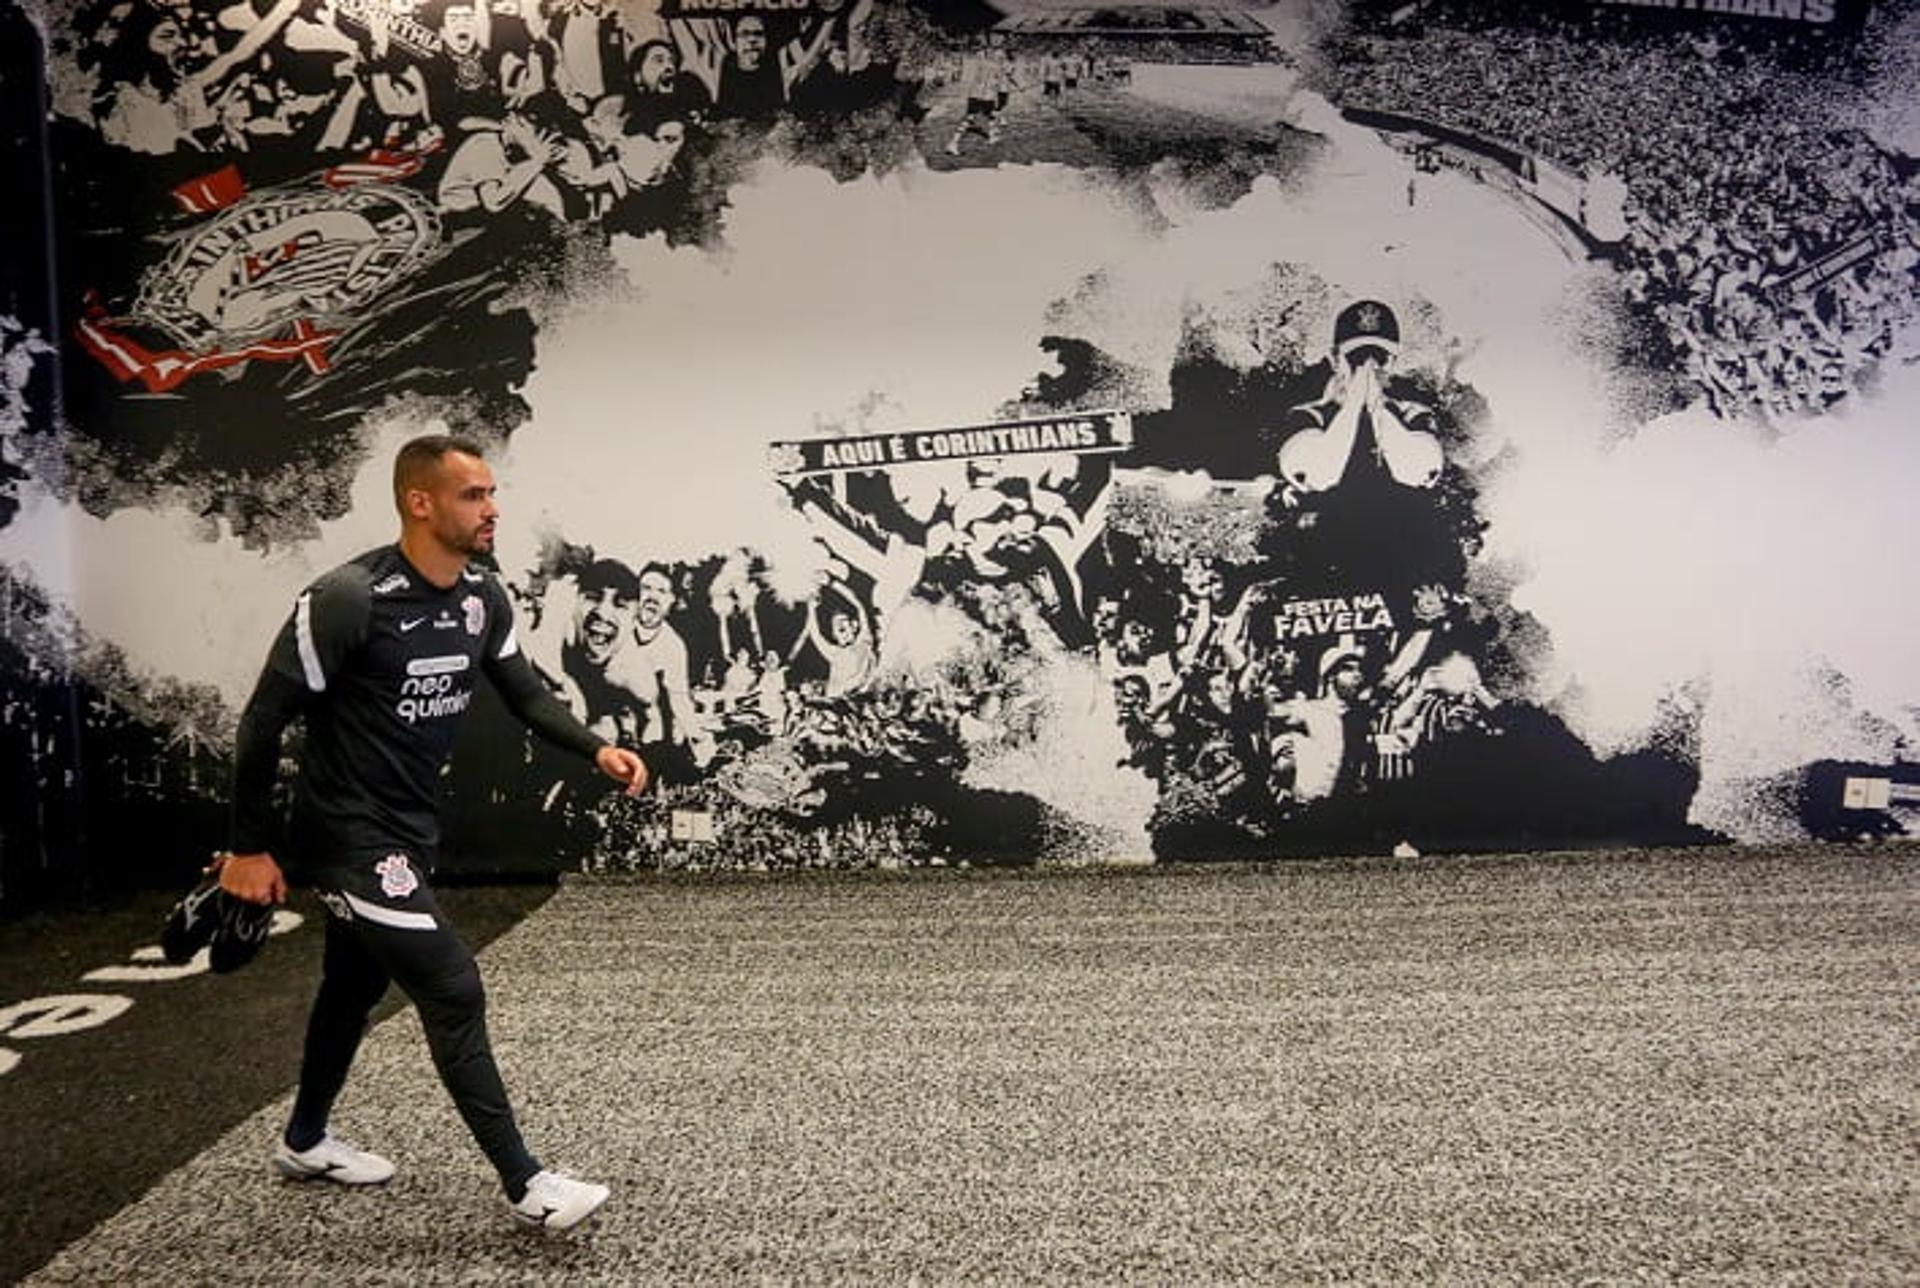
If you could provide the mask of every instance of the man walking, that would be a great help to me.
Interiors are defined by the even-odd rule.
[[[509,600],[496,579],[468,563],[492,550],[498,513],[493,476],[477,444],[436,434],[403,445],[393,468],[401,537],[325,574],[299,596],[241,718],[236,741],[231,852],[219,869],[219,883],[233,896],[263,905],[285,901],[289,878],[315,887],[328,910],[322,978],[309,1020],[297,1097],[273,1163],[286,1176],[361,1185],[387,1181],[393,1164],[328,1133],[329,1117],[374,1006],[392,982],[416,1004],[438,1074],[479,1145],[498,1172],[515,1216],[548,1229],[570,1228],[599,1208],[610,1191],[543,1168],[522,1139],[490,1048],[482,983],[473,954],[443,916],[426,881],[440,840],[435,801],[457,727],[483,671],[515,714],[544,738],[591,759],[632,794],[645,789],[649,771],[639,756],[591,734],[549,691],[518,650]],[[284,729],[303,718],[306,736],[284,843],[271,804]]]

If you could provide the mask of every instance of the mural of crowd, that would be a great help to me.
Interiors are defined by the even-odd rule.
[[[1629,189],[1628,231],[1621,264],[1633,302],[1656,327],[1691,396],[1728,418],[1758,412],[1778,418],[1825,410],[1886,362],[1914,360],[1912,325],[1920,311],[1920,176],[1912,162],[1871,139],[1825,86],[1846,64],[1848,45],[1809,66],[1783,65],[1736,25],[1641,27],[1616,37],[1603,20],[1625,21],[1615,14],[1571,20],[1540,17],[1513,27],[1486,23],[1354,36],[1338,45],[1326,68],[1328,94],[1337,102],[1411,113],[1544,157],[1584,174],[1617,175]],[[1649,102],[1662,104],[1659,130],[1638,127]]]
[[[529,215],[553,225],[700,237],[708,233],[696,188],[716,149],[782,120],[910,111],[915,85],[899,78],[898,49],[925,37],[870,0],[830,0],[770,17],[758,10],[672,17],[601,3],[413,3],[383,1],[214,5],[98,0],[53,29],[54,103],[79,175],[61,195],[78,230],[133,214],[174,243],[171,257],[127,267],[132,281],[101,280],[102,256],[85,257],[89,306],[81,340],[114,377],[154,392],[244,364],[295,363],[320,376],[383,313],[397,312],[410,294],[448,296],[451,282],[498,273],[502,259],[550,257],[534,246],[497,239],[484,255],[459,256],[479,231],[511,214],[522,238]]]
[[[1473,527],[1449,518],[1465,485],[1442,443],[1462,430],[1399,365],[1399,320],[1389,304],[1360,299],[1337,311],[1324,355],[1283,373],[1293,408],[1278,422],[1253,524],[1266,534],[1242,559],[1152,549],[1140,517],[1156,493],[1152,443],[1135,443],[1130,417],[1094,412],[861,439],[834,438],[773,445],[774,469],[821,547],[825,570],[809,603],[783,603],[753,551],[736,551],[692,567],[640,562],[560,544],[520,586],[525,651],[573,710],[602,733],[644,748],[667,784],[657,802],[582,805],[601,865],[696,866],[714,852],[672,840],[664,820],[676,807],[712,810],[727,838],[727,863],[816,866],[948,852],[936,839],[979,803],[962,784],[971,758],[1044,740],[1063,667],[1098,677],[1084,701],[1122,736],[1114,771],[1141,775],[1159,798],[1151,826],[1157,851],[1191,858],[1258,852],[1352,836],[1364,805],[1370,843],[1409,814],[1379,807],[1394,793],[1412,800],[1425,761],[1439,750],[1500,736],[1500,703],[1480,670],[1493,628],[1461,588]],[[936,608],[966,623],[931,665],[891,637]],[[576,808],[557,768],[542,808],[559,817]]]
[[[603,212],[631,190],[659,182],[687,128],[723,119],[767,120],[779,113],[858,107],[889,91],[892,67],[876,60],[868,29],[875,0],[826,0],[782,24],[751,8],[726,16],[665,17],[595,0],[428,0],[297,0],[221,5],[97,0],[78,16],[67,52],[91,86],[87,110],[106,139],[137,152],[166,155],[185,150],[226,155],[281,151],[298,162],[340,152],[444,148],[450,157],[468,153],[440,197],[453,210],[473,209],[482,176],[526,168],[484,200],[492,211],[524,197],[571,218]]]
[[[1043,743],[1073,701],[1116,734],[1113,772],[1148,786],[1154,852],[1186,857],[1468,842],[1533,830],[1484,792],[1463,806],[1458,784],[1505,773],[1606,818],[1615,835],[1690,840],[1684,756],[1600,766],[1557,722],[1520,701],[1511,609],[1468,592],[1482,519],[1460,448],[1475,432],[1475,393],[1402,343],[1422,300],[1369,298],[1326,284],[1274,305],[1298,314],[1313,340],[1230,376],[1203,406],[1177,368],[1171,407],[1116,407],[1071,385],[1008,400],[1005,421],[865,439],[773,443],[770,470],[816,542],[823,570],[809,598],[783,598],[759,551],[736,548],[690,562],[553,541],[533,569],[505,569],[529,658],[584,721],[647,752],[664,786],[640,803],[589,796],[578,774],[518,736],[478,739],[479,829],[551,826],[558,850],[592,867],[829,866],[1031,857],[1075,824],[969,775],[981,759]],[[271,541],[273,467],[338,445],[380,400],[433,395],[469,408],[495,440],[520,429],[533,321],[506,303],[519,273],[560,272],[569,252],[620,233],[711,239],[737,158],[843,126],[868,163],[914,150],[930,165],[1017,163],[1019,137],[1130,99],[1150,63],[1295,65],[1261,34],[1080,33],[1014,21],[945,31],[930,7],[882,0],[814,0],[778,7],[570,0],[88,0],[48,31],[59,128],[97,150],[64,177],[86,278],[67,305],[86,370],[66,378],[76,434],[99,441],[106,470],[200,471],[209,513]],[[1432,4],[1418,27],[1338,26],[1297,72],[1336,106],[1403,113],[1627,186],[1620,285],[1657,342],[1637,358],[1726,418],[1818,413],[1914,352],[1920,169],[1821,104],[1825,66],[1784,65],[1701,24],[1628,31],[1550,17],[1457,21]],[[264,407],[288,432],[221,458],[211,430]],[[686,845],[668,823],[687,808],[711,812],[725,845]],[[1164,472],[1199,470],[1210,483],[1202,500],[1169,500]],[[132,193],[152,197],[127,238],[102,213]],[[1636,128],[1650,96],[1669,114],[1659,130]],[[930,613],[942,623],[939,651],[915,647]]]

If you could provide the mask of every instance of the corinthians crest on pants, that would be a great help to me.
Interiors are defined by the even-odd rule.
[[[414,892],[419,886],[419,879],[410,865],[407,854],[395,853],[382,858],[375,866],[376,873],[380,876],[382,892],[394,899],[404,898]]]

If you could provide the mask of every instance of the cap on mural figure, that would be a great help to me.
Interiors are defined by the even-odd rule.
[[[1396,316],[1390,306],[1375,300],[1359,300],[1349,305],[1336,316],[1333,347],[1337,357],[1346,358],[1355,350],[1367,346],[1380,347],[1388,357],[1398,351],[1400,335]]]
[[[1351,635],[1343,635],[1323,652],[1318,664],[1318,679],[1323,692],[1334,674],[1342,665],[1350,663],[1360,666],[1365,665],[1365,652]]]

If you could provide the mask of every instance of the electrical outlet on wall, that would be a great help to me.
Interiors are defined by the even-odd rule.
[[[1842,806],[1848,809],[1887,809],[1891,803],[1892,784],[1890,779],[1877,778],[1848,777],[1844,783]]]

